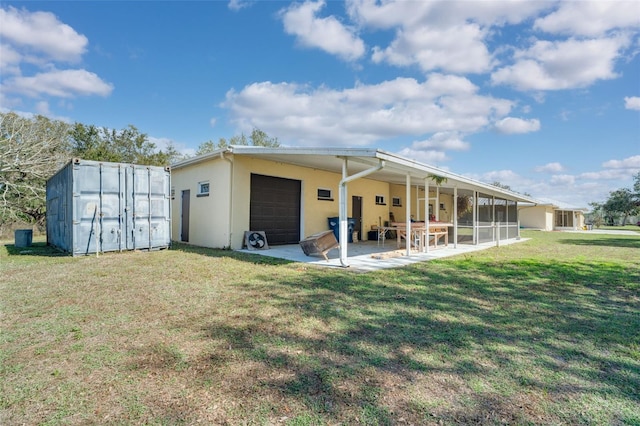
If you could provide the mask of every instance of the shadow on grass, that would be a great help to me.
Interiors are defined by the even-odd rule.
[[[610,236],[607,238],[600,238],[578,239],[559,239],[558,242],[562,244],[571,245],[600,246],[606,246],[628,248],[640,248],[640,237],[635,237],[631,236],[626,238],[617,238]]]
[[[268,265],[284,265],[294,263],[296,263],[289,260],[266,256],[241,252],[225,249],[214,249],[205,247],[201,247],[172,241],[171,250],[202,255],[203,256],[218,258],[230,258],[255,264]]]
[[[310,270],[303,276],[262,276],[259,290],[252,284],[238,285],[238,292],[261,293],[279,313],[276,317],[252,308],[254,300],[247,296],[245,313],[212,321],[205,329],[209,337],[237,357],[262,364],[269,373],[262,374],[258,385],[297,402],[327,422],[344,422],[356,416],[364,424],[394,424],[393,410],[402,412],[407,422],[495,423],[580,422],[601,408],[592,406],[571,411],[570,404],[580,398],[612,398],[634,407],[640,402],[640,368],[638,360],[640,317],[637,295],[640,270],[607,264],[580,262],[516,262],[502,263],[454,261],[436,262],[373,274],[359,275]],[[523,408],[522,398],[527,398],[525,405],[547,398],[567,406],[559,419],[546,412],[540,419]],[[440,377],[454,377],[461,389],[456,396],[435,408],[427,405],[451,391],[445,383],[439,387],[435,384]],[[613,411],[600,420],[605,423],[635,421]],[[468,386],[473,381],[484,383],[490,390],[477,392]],[[544,409],[536,406],[531,413]]]
[[[15,244],[5,244],[5,248],[7,251],[8,255],[15,256],[30,256],[53,257],[65,257],[70,255],[61,251],[52,246],[48,246],[46,242],[33,242],[31,246],[25,247],[16,247]]]

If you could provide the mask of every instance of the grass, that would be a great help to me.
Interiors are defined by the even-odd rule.
[[[276,424],[299,425],[350,424],[384,425],[399,424],[640,424],[640,238],[635,236],[562,233],[524,232],[527,242],[398,269],[363,274],[316,268],[255,255],[177,245],[166,251],[114,253],[93,257],[61,257],[39,240],[28,251],[9,244],[0,247],[0,311],[2,315],[0,342],[0,424]]]
[[[622,230],[631,231],[635,232],[640,233],[640,226],[639,226],[635,224],[628,224],[624,226],[618,225],[620,226],[610,226],[606,225],[599,228],[594,227],[593,229],[608,230]]]

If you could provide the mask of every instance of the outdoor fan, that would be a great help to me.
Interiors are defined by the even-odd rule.
[[[249,250],[257,250],[268,249],[268,245],[266,237],[264,231],[246,231],[245,234],[245,244]]]

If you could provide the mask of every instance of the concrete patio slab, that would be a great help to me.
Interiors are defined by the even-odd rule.
[[[476,245],[466,244],[458,244],[456,249],[452,243],[445,247],[431,248],[428,253],[412,252],[410,256],[406,256],[406,249],[397,249],[395,241],[391,240],[383,246],[374,241],[366,241],[355,243],[350,243],[348,247],[348,269],[364,272],[374,271],[383,269],[400,267],[431,260],[454,256],[495,247],[497,242],[484,243]],[[294,245],[272,246],[266,250],[250,250],[244,249],[239,251],[315,265],[323,267],[344,268],[339,261],[339,249],[334,249],[327,253],[328,261],[319,256],[306,256],[298,243]],[[500,241],[500,246],[508,245],[525,241],[529,239],[521,238]]]

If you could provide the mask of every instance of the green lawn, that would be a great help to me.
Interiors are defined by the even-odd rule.
[[[73,258],[59,255],[40,242],[27,250],[0,244],[0,308],[2,323],[0,342],[0,424],[276,424],[299,425],[350,424],[547,424],[640,425],[640,236],[524,231],[530,241],[409,267],[366,274],[285,262],[260,256],[175,245],[170,251],[117,253]]]
[[[599,228],[594,227],[593,229],[606,230],[622,230],[631,231],[635,232],[640,233],[640,227],[635,224],[628,224],[624,226],[602,226]]]

